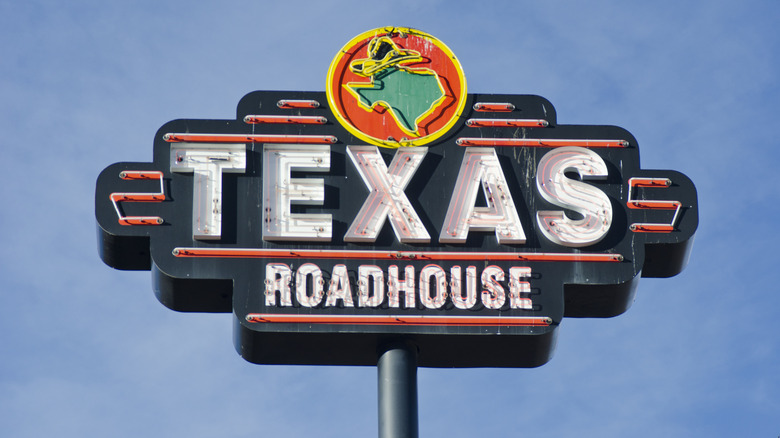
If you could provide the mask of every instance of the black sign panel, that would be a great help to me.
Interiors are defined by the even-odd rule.
[[[627,130],[612,126],[558,125],[552,104],[539,96],[470,94],[456,124],[447,133],[422,146],[390,148],[371,145],[340,124],[325,93],[257,91],[241,99],[235,120],[178,120],[167,123],[156,133],[152,163],[117,163],[103,170],[97,182],[96,205],[101,258],[117,269],[152,269],[157,298],[172,310],[200,312],[234,312],[236,346],[242,356],[255,363],[376,365],[376,350],[383,342],[403,337],[419,345],[419,365],[432,367],[539,366],[550,358],[562,317],[607,317],[622,313],[631,305],[639,276],[668,278],[684,267],[698,222],[696,191],[690,179],[675,171],[640,170],[638,142]]]

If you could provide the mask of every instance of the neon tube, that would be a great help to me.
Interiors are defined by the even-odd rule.
[[[474,111],[485,112],[509,112],[513,111],[516,107],[510,103],[476,103],[473,107]]]
[[[327,118],[320,116],[284,116],[262,115],[248,115],[244,117],[244,122],[250,124],[327,124]]]
[[[540,119],[468,119],[465,126],[472,127],[546,127],[550,125],[546,120]]]
[[[622,262],[624,258],[621,254],[601,253],[525,253],[491,252],[410,252],[367,250],[331,250],[301,249],[297,250],[254,248],[210,248],[178,247],[173,250],[174,257],[191,258],[281,258],[326,259],[408,260],[453,261],[515,261],[538,262]]]
[[[199,134],[177,133],[167,133],[162,138],[167,142],[220,143],[274,143],[297,144],[332,144],[338,141],[335,136],[321,135],[280,135],[246,134]]]
[[[520,147],[563,147],[567,146],[590,147],[617,148],[627,147],[630,144],[624,140],[602,140],[580,139],[543,139],[521,138],[479,138],[463,137],[456,140],[456,144],[460,146],[488,146],[493,147],[497,146]]]
[[[320,105],[318,101],[314,100],[294,100],[282,99],[277,102],[277,107],[287,109],[306,108],[318,108]]]
[[[292,314],[247,314],[246,321],[252,323],[294,323],[317,324],[354,325],[408,325],[431,326],[516,326],[520,327],[537,326],[550,326],[553,320],[549,317],[487,317],[420,315],[326,315],[318,314],[314,315]]]

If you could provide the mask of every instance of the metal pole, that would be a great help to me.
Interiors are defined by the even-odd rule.
[[[378,367],[378,408],[379,438],[418,438],[417,370],[417,347],[407,342],[395,342],[384,346],[379,352]]]

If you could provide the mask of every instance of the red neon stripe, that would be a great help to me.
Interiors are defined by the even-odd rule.
[[[680,207],[681,203],[677,201],[666,201],[660,200],[656,201],[652,200],[637,200],[633,201],[628,201],[627,206],[632,209],[652,209],[667,210],[676,209]]]
[[[245,143],[249,142],[266,143],[312,144],[332,144],[337,142],[336,136],[320,135],[262,135],[226,134],[196,134],[174,133],[168,133],[163,136],[163,139],[168,142],[195,142],[218,143]]]
[[[666,233],[674,231],[673,225],[667,224],[648,224],[636,223],[630,225],[631,231],[635,232],[658,233]]]
[[[550,124],[546,120],[538,119],[468,119],[466,122],[466,126],[471,127],[546,127]]]
[[[510,112],[514,110],[515,106],[510,103],[476,103],[473,107],[475,111],[484,112]]]
[[[671,185],[671,180],[664,178],[632,178],[628,180],[631,187],[667,187]]]
[[[159,171],[122,171],[119,176],[121,179],[128,180],[140,180],[163,179],[163,173]]]
[[[521,327],[534,326],[548,326],[552,323],[552,319],[548,317],[478,317],[408,315],[307,315],[285,314],[247,314],[246,321],[252,323],[289,323],[312,324],[357,325],[406,325],[429,326],[517,326]]]
[[[244,119],[244,123],[255,124],[323,124],[327,123],[327,118],[320,116],[282,116],[260,115],[247,115]]]
[[[165,200],[165,194],[141,193],[112,193],[109,198],[114,202],[161,202]]]
[[[290,109],[297,108],[318,108],[320,105],[318,101],[314,100],[294,100],[282,99],[277,102],[277,106],[280,108]]]
[[[629,142],[622,140],[600,140],[578,139],[532,139],[510,138],[470,138],[464,137],[456,139],[456,144],[460,146],[499,146],[522,147],[560,147],[569,146],[592,147],[618,148],[627,147]]]
[[[161,217],[153,216],[144,217],[138,216],[126,216],[118,220],[121,225],[160,225],[164,222]]]
[[[175,248],[172,253],[177,257],[210,258],[299,258],[320,259],[411,260],[438,261],[511,261],[544,262],[623,262],[623,256],[619,254],[601,254],[547,253],[457,252],[409,252],[354,250],[292,250],[237,248],[226,249],[222,248]]]

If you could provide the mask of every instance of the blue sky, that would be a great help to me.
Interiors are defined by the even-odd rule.
[[[698,188],[700,223],[690,264],[677,278],[641,280],[635,305],[625,314],[611,319],[565,319],[553,361],[537,369],[419,369],[420,436],[487,436],[716,437],[780,435],[780,325],[776,316],[780,303],[776,276],[780,190],[777,180],[780,53],[780,5],[777,1],[531,2],[522,1],[472,2],[280,2],[242,1],[204,2],[0,1],[0,169],[3,205],[0,211],[0,427],[3,436],[222,437],[363,437],[377,434],[375,367],[302,367],[249,365],[233,349],[230,314],[182,314],[168,310],[155,300],[149,272],[118,272],[104,265],[97,256],[93,198],[95,179],[103,168],[118,161],[151,161],[153,135],[162,124],[177,118],[229,119],[242,95],[258,89],[324,91],[328,63],[343,44],[364,31],[385,25],[412,26],[439,37],[460,57],[472,93],[539,94],[555,104],[560,124],[618,124],[639,140],[643,169],[675,169],[688,175]]]

